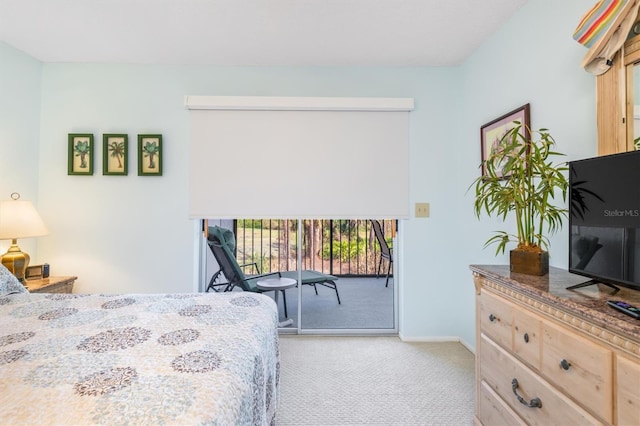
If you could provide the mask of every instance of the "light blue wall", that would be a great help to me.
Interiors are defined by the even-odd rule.
[[[39,170],[39,204],[52,235],[39,239],[39,258],[50,263],[55,274],[78,274],[78,291],[119,292],[146,292],[191,291],[193,256],[192,244],[193,226],[187,218],[187,202],[189,133],[187,112],[183,105],[183,95],[365,96],[413,97],[417,106],[411,114],[410,171],[410,202],[431,202],[431,218],[403,221],[402,259],[397,266],[403,285],[400,297],[402,337],[409,339],[460,337],[465,343],[474,346],[474,294],[469,263],[507,263],[507,257],[493,257],[493,250],[481,250],[493,229],[503,229],[503,224],[491,219],[476,220],[472,213],[472,197],[465,191],[477,175],[480,159],[479,126],[527,102],[531,103],[533,127],[549,126],[568,159],[595,155],[595,80],[578,66],[586,50],[570,37],[585,8],[584,1],[531,0],[461,67],[429,68],[229,68],[199,66],[151,66],[80,64],[44,64],[42,74],[42,107]],[[129,176],[101,176],[101,151],[96,152],[95,176],[67,176],[67,133],[93,132],[99,149],[103,132],[128,132],[133,150],[137,133],[158,132],[164,135],[165,153],[163,177],[137,177],[135,163],[131,160]],[[563,234],[552,240],[552,264],[566,267],[566,238]]]
[[[51,257],[51,263],[67,273],[78,274],[78,291],[191,291],[193,254],[191,250],[192,224],[187,220],[188,160],[189,135],[187,110],[183,106],[184,95],[242,95],[414,97],[417,106],[411,115],[411,167],[417,174],[416,185],[412,184],[416,199],[440,203],[439,198],[450,196],[445,187],[436,186],[427,193],[422,190],[422,183],[431,174],[450,173],[445,164],[453,159],[454,152],[447,149],[447,124],[451,119],[449,112],[460,95],[455,69],[360,68],[232,68],[165,66],[46,64],[44,70],[41,154],[53,160],[41,167],[41,203],[52,220],[52,236],[41,243],[42,254]],[[164,139],[164,174],[161,178],[135,176],[135,164],[130,163],[130,176],[102,176],[100,162],[103,153],[96,151],[96,174],[92,176],[66,176],[66,149],[60,149],[69,132],[93,132],[98,139],[105,132],[127,132],[133,140],[138,133],[160,132]],[[211,158],[211,166],[226,159]],[[54,188],[65,188],[63,193],[54,194]]]
[[[466,264],[508,264],[508,253],[495,258],[495,246],[483,250],[483,245],[496,229],[515,233],[515,226],[506,227],[500,220],[483,218],[479,222],[473,214],[473,199],[471,193],[465,193],[469,185],[479,174],[477,167],[480,160],[479,129],[485,123],[527,103],[531,104],[531,124],[534,129],[547,127],[556,140],[558,150],[566,154],[566,160],[597,156],[595,78],[580,67],[581,60],[588,50],[572,39],[572,34],[581,17],[591,5],[579,0],[562,1],[542,0],[531,0],[464,64],[461,82],[466,94],[461,110],[466,118],[460,128],[460,150],[456,160],[458,181],[456,192],[465,195],[458,199],[458,218],[466,243],[465,250],[460,253],[459,266],[455,269],[459,279],[465,282],[464,288],[472,288],[471,274],[462,267]],[[553,267],[568,268],[568,232],[563,230],[551,238],[550,262]],[[465,313],[465,321],[459,325],[465,330],[464,340],[473,341],[472,335],[464,325],[472,320],[469,313]],[[461,298],[466,306],[471,305],[473,294],[461,290]]]
[[[7,200],[14,191],[20,193],[23,200],[31,200],[37,208],[38,188],[39,137],[41,76],[42,64],[31,57],[0,41],[0,200]],[[32,238],[18,241],[19,247],[37,259],[37,240]],[[0,254],[5,252],[9,245],[9,241],[0,241]]]
[[[534,129],[547,127],[558,143],[558,150],[566,154],[567,161],[597,155],[595,93],[595,77],[581,69],[580,63],[587,50],[571,38],[572,32],[586,9],[584,2],[579,0],[556,2],[549,0],[529,1],[497,34],[468,60],[464,67],[465,73],[463,81],[467,94],[465,112],[474,125],[465,130],[470,141],[473,135],[477,141],[478,127],[494,118],[526,103],[531,103],[531,124]],[[552,241],[550,252],[552,265],[567,267],[567,232],[560,232]],[[480,226],[474,226],[473,240],[479,245],[500,225],[493,220],[484,220]],[[473,159],[460,155],[461,180],[469,182],[475,177],[476,173],[469,173],[473,165]],[[484,250],[482,256],[474,255],[470,261],[477,262],[494,260],[491,250]],[[463,211],[469,212],[463,220],[472,220],[471,209],[472,199],[467,195]]]

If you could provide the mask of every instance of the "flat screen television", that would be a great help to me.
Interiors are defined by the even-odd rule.
[[[570,187],[569,204],[569,271],[591,279],[570,289],[592,284],[600,283],[614,287],[620,285],[640,290],[640,150],[604,156],[569,162],[569,183]]]

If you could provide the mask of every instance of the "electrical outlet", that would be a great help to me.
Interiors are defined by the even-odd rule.
[[[415,217],[420,217],[424,218],[429,217],[430,213],[430,207],[429,203],[416,203],[415,206]]]

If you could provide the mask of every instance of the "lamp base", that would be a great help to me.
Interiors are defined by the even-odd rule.
[[[2,257],[1,262],[20,282],[24,283],[26,269],[30,261],[30,257],[28,254],[21,251],[17,244],[17,239],[13,239],[11,245],[6,253]]]

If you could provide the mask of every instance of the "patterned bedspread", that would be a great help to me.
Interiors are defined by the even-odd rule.
[[[154,295],[12,294],[0,296],[0,424],[48,424],[71,425],[88,424],[179,425],[275,425],[279,375],[277,311],[272,299],[259,294],[239,292],[223,294],[170,294]]]

